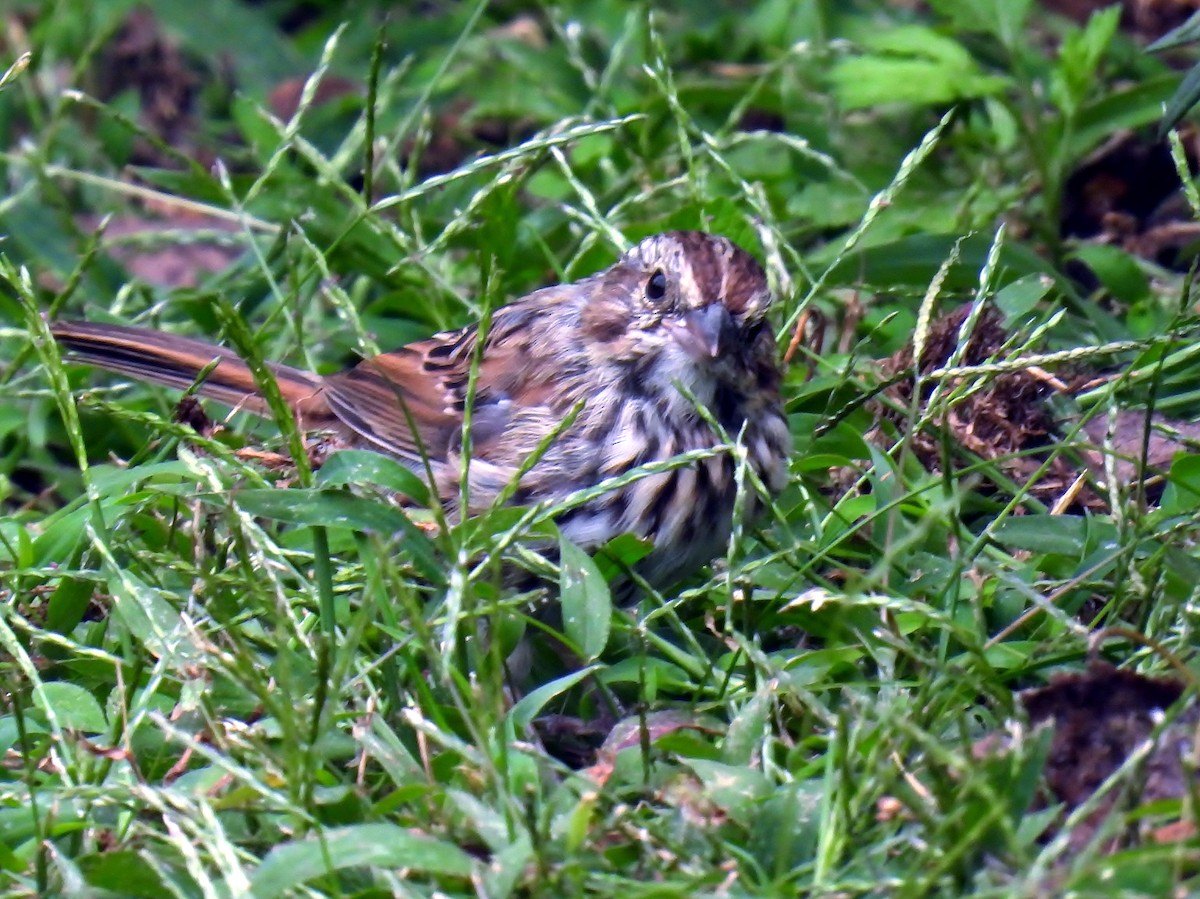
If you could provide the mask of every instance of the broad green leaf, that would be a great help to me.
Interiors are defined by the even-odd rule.
[[[88,885],[106,891],[110,894],[141,899],[157,899],[167,894],[167,889],[153,867],[138,852],[131,850],[103,852],[83,857],[78,864]]]
[[[316,486],[326,488],[353,485],[368,485],[395,492],[423,504],[428,501],[428,486],[423,479],[410,468],[394,458],[366,450],[341,450],[330,455],[315,476]]]
[[[0,438],[4,437],[13,432],[26,430],[28,426],[28,411],[15,405],[11,406],[0,407]]]
[[[1062,515],[1028,515],[1008,518],[992,531],[994,539],[1007,546],[1039,553],[1051,553],[1070,556],[1081,556],[1085,550],[1087,521],[1082,516]]]
[[[261,106],[242,94],[234,97],[230,111],[246,144],[254,151],[260,163],[265,163],[278,146],[281,139],[280,133],[266,115]]]
[[[601,667],[597,664],[575,671],[541,686],[524,695],[508,712],[508,718],[518,732],[524,731],[550,701],[565,692]]]
[[[92,694],[78,684],[62,681],[51,681],[43,684],[43,696],[50,707],[60,726],[66,729],[95,734],[107,731],[108,723],[100,704]]]
[[[525,876],[534,856],[534,850],[527,831],[520,831],[516,840],[491,855],[482,877],[483,889],[480,894],[499,899],[511,895],[520,879]]]
[[[46,623],[47,629],[66,634],[75,628],[81,621],[94,592],[94,586],[91,581],[72,577],[63,577],[49,599]]]
[[[198,663],[198,650],[189,637],[189,630],[183,625],[179,613],[156,589],[149,586],[128,568],[108,570],[107,587],[113,599],[113,609],[118,619],[145,648],[156,657],[169,659],[172,667],[179,668]]]
[[[870,51],[861,56],[838,60],[831,73],[834,89],[842,106],[852,109],[892,103],[945,104],[955,100],[985,96],[998,93],[1006,88],[1008,81],[1002,77],[985,74],[962,45],[932,29],[920,26],[903,26],[880,32],[865,42]]]
[[[993,301],[1009,322],[1018,320],[1029,314],[1049,291],[1053,285],[1052,279],[1045,275],[1031,274],[1018,279],[997,292]]]
[[[984,656],[989,665],[1001,671],[1006,671],[1011,669],[1022,670],[1028,666],[1038,647],[1036,642],[1013,640],[989,646],[985,649]],[[956,660],[964,664],[968,663],[969,659]]]
[[[472,871],[472,859],[457,846],[415,833],[407,829],[388,823],[372,823],[329,829],[319,835],[278,845],[269,852],[250,880],[255,899],[267,899],[289,893],[308,881],[333,871],[356,867],[404,868],[423,873],[468,877]]]
[[[287,78],[297,76],[308,70],[306,62],[297,50],[295,42],[286,38],[265,8],[244,5],[233,0],[211,0],[205,4],[184,0],[158,0],[154,8],[155,16],[172,39],[198,55],[207,56],[217,47],[221,48],[221,59],[236,72],[237,82],[242,90],[264,94]]]
[[[1148,297],[1150,293],[1149,279],[1133,256],[1115,246],[1098,244],[1085,244],[1078,247],[1071,256],[1088,267],[1108,291],[1116,298],[1128,304],[1135,303]]]
[[[29,529],[26,524],[11,517],[0,518],[0,562],[8,563],[16,567],[26,567],[33,564],[35,542],[31,537]]]
[[[100,511],[111,528],[114,522],[109,516],[123,514],[118,507],[128,504],[132,495],[131,486],[151,480],[159,492],[171,492],[172,487],[182,484],[192,484],[194,479],[181,462],[175,461],[124,468],[107,465],[93,466],[89,472],[95,489],[100,495]],[[76,502],[56,511],[41,522],[41,532],[34,542],[32,564],[61,564],[72,556],[77,546],[86,536],[86,528],[95,511],[84,502]],[[187,491],[180,489],[181,496],[195,494],[195,488],[191,487]]]
[[[272,488],[254,488],[234,492],[230,496],[237,506],[252,515],[297,525],[315,525],[386,534],[400,530],[406,517],[402,511],[380,501],[366,499],[344,492],[301,488],[278,489]]]
[[[880,53],[929,59],[942,63],[949,68],[964,70],[975,67],[975,63],[968,51],[958,42],[941,34],[934,29],[918,25],[911,25],[891,28],[877,33],[864,42],[870,49]]]
[[[700,779],[705,796],[727,812],[733,819],[744,825],[752,820],[758,805],[771,794],[772,785],[767,777],[761,771],[741,765],[731,765],[699,759],[691,758],[683,761]]]
[[[610,589],[594,560],[582,550],[566,539],[560,537],[560,596],[565,634],[579,650],[585,662],[593,661],[602,652],[608,641],[612,615],[612,603]]]
[[[967,2],[960,0],[930,0],[929,6],[942,16],[947,17],[955,28],[970,31],[979,31],[995,35],[1006,47],[1018,39],[1024,39],[1019,33],[1024,24],[1033,0],[971,0]]]
[[[765,870],[788,870],[815,857],[823,836],[827,835],[828,809],[828,781],[816,778],[781,784],[772,791],[771,795],[756,807],[748,827],[749,839],[747,850]]]
[[[772,693],[777,688],[773,685],[769,684],[758,690],[738,712],[728,727],[722,747],[722,761],[729,764],[740,765],[749,765],[753,763],[756,753],[761,749],[764,737],[768,731],[767,727],[772,705]]]
[[[1139,80],[1130,86],[1107,91],[1084,105],[1078,113],[1076,123],[1064,152],[1070,158],[1082,157],[1120,129],[1136,129],[1160,121],[1164,104],[1168,102],[1179,85],[1178,74],[1172,73]],[[1167,126],[1163,126],[1164,135]]]
[[[613,538],[597,551],[594,560],[606,581],[610,580],[633,566],[651,552],[653,548],[652,542],[629,533],[625,533]]]
[[[972,289],[978,285],[979,272],[985,263],[990,249],[991,241],[980,234],[962,240],[956,235],[923,233],[862,249],[845,257],[834,267],[829,276],[831,282],[887,285],[893,290],[899,283],[925,289],[957,243],[960,249],[959,262],[950,268],[944,287],[949,290]],[[1074,293],[1069,283],[1057,276],[1044,260],[1026,247],[1009,242],[1001,250],[1001,286],[1028,274],[1049,274],[1065,292]]]
[[[86,526],[93,512],[86,504],[73,507],[68,507],[53,514],[42,522],[42,531],[32,543],[31,552],[33,564],[62,564],[64,560],[72,557],[76,549],[86,537]],[[109,504],[104,502],[102,508]]]
[[[944,105],[958,100],[989,96],[1000,92],[1008,86],[1005,79],[968,70],[964,71],[935,60],[892,58],[870,56],[845,59],[838,63],[831,74],[837,96],[842,106],[848,109],[858,109],[893,103],[908,103],[924,105]]]
[[[20,730],[17,725],[15,718],[11,716],[2,716],[0,719],[0,755],[6,755],[9,751],[17,742],[20,737]]]
[[[1161,502],[1161,509],[1165,514],[1172,515],[1194,513],[1200,506],[1200,455],[1188,454],[1179,454],[1171,464],[1166,487]]]
[[[445,791],[447,800],[469,824],[491,851],[497,851],[507,845],[511,836],[508,818],[503,809],[494,808],[477,795],[462,789],[450,788]]]
[[[872,443],[869,448],[872,465],[866,472],[872,487],[872,493],[877,499],[880,508],[885,508],[902,498],[905,487],[893,459]]]

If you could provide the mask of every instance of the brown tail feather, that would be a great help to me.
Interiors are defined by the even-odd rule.
[[[200,395],[233,407],[267,417],[271,414],[255,383],[249,367],[233,351],[217,345],[143,328],[75,321],[60,321],[50,324],[53,335],[70,354],[67,358],[146,381],[183,390],[192,386],[200,372],[215,359],[221,360],[196,390]],[[283,398],[300,415],[303,427],[321,428],[333,418],[323,394],[321,377],[283,364],[270,363]]]

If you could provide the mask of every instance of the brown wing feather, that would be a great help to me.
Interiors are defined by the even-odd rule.
[[[161,385],[181,389],[190,389],[201,371],[215,359],[221,360],[197,389],[200,395],[268,418],[271,414],[248,367],[234,352],[221,346],[150,329],[102,323],[59,321],[51,324],[52,334],[69,353],[71,359]],[[308,428],[328,427],[333,419],[322,395],[322,381],[317,375],[282,364],[270,363],[284,400],[300,414],[303,425]]]
[[[456,398],[443,379],[430,376],[428,350],[436,341],[426,341],[368,359],[353,368],[325,377],[325,396],[333,413],[354,432],[388,453],[417,462],[421,460],[421,445],[430,458],[437,460],[443,459],[451,436],[461,428],[461,412],[455,409]],[[409,418],[420,434],[420,445],[414,436]]]
[[[323,377],[285,365],[271,364],[285,401],[299,413],[303,427],[310,429],[337,429],[344,427],[382,451],[419,464],[424,453],[435,463],[444,463],[457,455],[478,332],[475,326],[436,336],[363,361],[346,371]],[[564,347],[549,336],[572,332],[552,324],[554,317],[575,315],[586,280],[577,284],[549,287],[495,312],[479,365],[478,388],[472,411],[472,456],[493,466],[496,480],[515,468],[571,407],[574,399],[563,394],[561,366],[544,364],[548,355],[561,362]],[[52,333],[76,360],[181,390],[191,387],[199,373],[216,359],[218,363],[197,391],[202,396],[264,416],[271,415],[248,367],[233,351],[214,344],[142,328],[68,321],[53,323]]]
[[[363,361],[352,369],[325,377],[325,396],[333,413],[357,434],[387,452],[417,462],[422,453],[412,432],[414,425],[426,454],[436,462],[454,454],[459,444],[471,369],[478,334],[474,326],[451,333],[442,334]],[[520,462],[508,428],[515,415],[529,422],[542,406],[562,393],[552,366],[539,364],[538,357],[552,350],[538,335],[545,328],[545,318],[572,296],[558,288],[550,288],[496,312],[479,362],[478,385],[472,411],[473,456],[504,463]],[[545,409],[546,421],[554,421],[552,410]]]

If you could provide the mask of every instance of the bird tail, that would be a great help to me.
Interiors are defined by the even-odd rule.
[[[215,360],[220,361],[196,388],[198,394],[234,408],[270,418],[271,413],[246,363],[232,351],[221,346],[145,328],[75,321],[59,321],[51,324],[51,333],[68,352],[68,360],[92,365],[141,380],[182,390],[193,387],[200,373]],[[304,427],[317,426],[330,415],[322,390],[322,380],[318,375],[281,364],[269,363],[285,402],[298,413]]]

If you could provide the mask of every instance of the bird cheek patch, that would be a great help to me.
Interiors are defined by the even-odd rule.
[[[594,303],[585,309],[582,315],[581,325],[584,334],[599,342],[610,343],[626,333],[629,323],[629,316],[627,311],[615,305]]]

